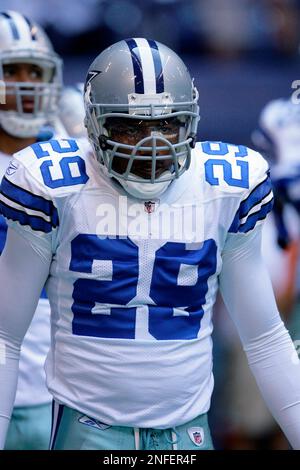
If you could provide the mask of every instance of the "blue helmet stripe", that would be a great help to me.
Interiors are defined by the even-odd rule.
[[[20,36],[16,25],[13,19],[8,13],[4,12],[3,12],[1,13],[0,14],[3,16],[7,19],[14,39],[20,39]]]
[[[144,92],[144,83],[142,65],[141,60],[136,42],[134,39],[127,39],[126,42],[128,46],[131,53],[132,63],[133,63],[133,67],[135,78],[135,92],[141,94],[145,93]]]
[[[161,58],[158,47],[155,41],[151,40],[147,40],[151,50],[154,63],[155,72],[156,84],[156,93],[160,93],[164,92],[164,83],[163,70],[162,65]]]
[[[29,19],[25,16],[23,16],[24,20],[25,20],[29,27],[32,40],[36,40],[36,34],[35,34],[33,25]]]

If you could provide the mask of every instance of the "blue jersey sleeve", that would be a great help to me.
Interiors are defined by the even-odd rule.
[[[29,227],[34,231],[45,233],[49,233],[59,225],[58,214],[57,210],[51,198],[46,194],[44,194],[42,188],[37,185],[32,177],[18,161],[13,159],[10,164],[2,180],[0,191],[0,213],[7,219],[17,222],[23,226]]]
[[[263,220],[272,209],[273,205],[273,198],[272,185],[269,172],[267,172],[263,180],[259,182],[241,202],[229,229],[229,233],[246,233],[253,229],[258,222]]]

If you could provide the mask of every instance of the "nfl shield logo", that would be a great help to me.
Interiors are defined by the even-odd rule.
[[[145,212],[147,212],[149,214],[154,212],[155,208],[155,202],[153,201],[146,201],[145,203],[144,201],[144,206]]]
[[[193,435],[194,442],[199,445],[200,444],[202,443],[202,437],[200,433],[198,432],[194,432]]]
[[[204,443],[204,429],[201,427],[192,427],[187,429],[188,434],[193,443],[197,446],[202,446]]]

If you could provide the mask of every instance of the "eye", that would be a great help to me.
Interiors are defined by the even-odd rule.
[[[160,130],[163,134],[165,134],[172,133],[174,130],[171,126],[165,125],[161,127]]]
[[[178,124],[173,123],[175,122],[161,121],[159,127],[159,131],[163,134],[176,134],[178,131]]]
[[[15,65],[11,64],[12,65],[5,65],[4,68],[4,78],[7,79],[14,77],[17,73],[17,67]]]
[[[125,131],[125,129],[122,131],[127,134],[130,137],[135,137],[139,133],[138,129],[134,126],[128,126]]]
[[[43,76],[43,71],[40,67],[34,66],[33,66],[30,71],[30,78],[33,80],[42,80]]]

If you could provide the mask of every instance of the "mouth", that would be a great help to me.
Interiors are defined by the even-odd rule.
[[[23,112],[28,113],[33,113],[34,109],[34,100],[30,98],[23,98],[22,100],[22,104]]]
[[[144,161],[143,164],[137,164],[137,162],[135,162],[132,167],[131,172],[140,177],[144,179],[151,179],[152,173],[152,166],[150,162],[146,165]],[[165,171],[169,170],[171,165],[166,165],[165,163],[160,165],[158,161],[156,165],[154,177],[157,178],[162,175]]]

